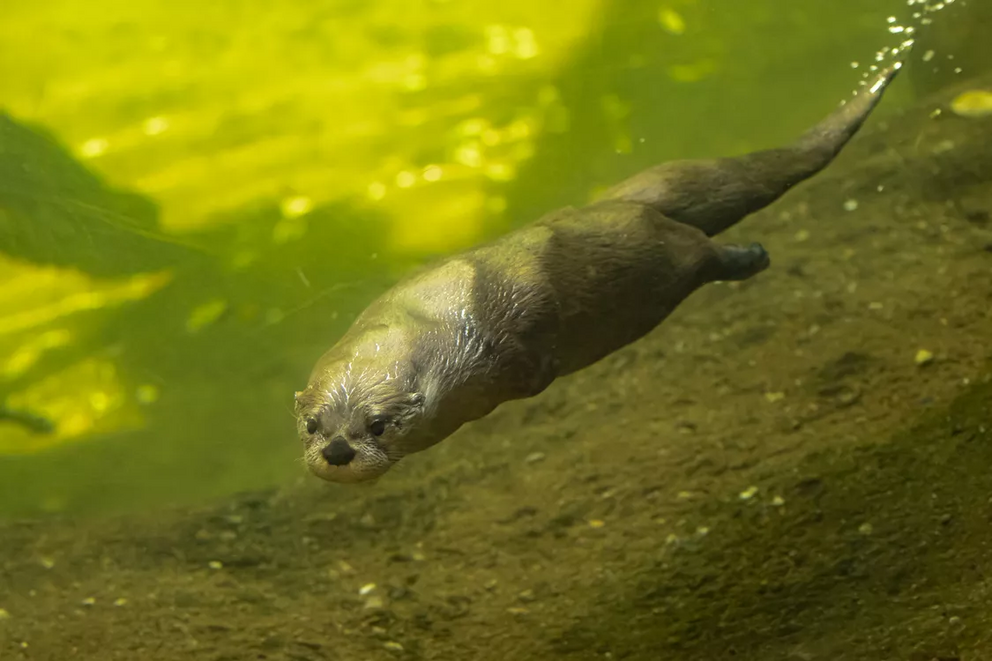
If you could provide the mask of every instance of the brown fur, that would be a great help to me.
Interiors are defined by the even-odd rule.
[[[340,341],[318,360],[306,389],[297,395],[298,428],[308,465],[315,474],[330,481],[355,482],[377,478],[405,456],[438,443],[466,423],[484,416],[505,401],[533,396],[546,388],[555,378],[580,370],[650,332],[701,285],[718,280],[744,280],[767,268],[769,260],[762,246],[721,245],[710,238],[779,198],[793,186],[826,167],[867,118],[898,69],[898,65],[881,72],[876,81],[790,146],[731,158],[667,163],[638,174],[609,191],[603,200],[585,207],[561,209],[492,243],[445,260],[387,291],[363,312]]]

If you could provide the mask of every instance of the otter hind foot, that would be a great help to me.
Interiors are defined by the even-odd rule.
[[[720,266],[717,280],[728,281],[740,281],[748,279],[768,268],[770,264],[770,255],[760,243],[753,243],[748,246],[732,245],[734,244],[720,246]]]

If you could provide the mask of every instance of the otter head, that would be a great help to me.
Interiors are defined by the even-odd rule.
[[[306,389],[297,393],[295,403],[298,433],[305,446],[304,457],[308,468],[319,477],[332,482],[363,482],[380,477],[405,455],[420,449],[420,441],[429,425],[427,419],[427,396],[417,388],[419,380],[416,367],[393,338],[376,333],[349,351],[333,350],[319,362]]]
[[[414,450],[408,443],[417,433],[424,411],[425,395],[407,388],[399,379],[364,377],[367,382],[349,386],[345,371],[339,387],[329,389],[319,382],[296,394],[296,409],[298,433],[305,446],[304,457],[308,468],[319,477],[332,482],[363,482],[380,477],[405,455]]]

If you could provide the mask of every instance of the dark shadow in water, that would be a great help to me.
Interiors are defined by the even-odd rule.
[[[226,492],[242,482],[271,483],[299,469],[291,410],[293,391],[304,386],[313,361],[334,342],[356,313],[404,267],[383,251],[378,239],[388,231],[386,218],[346,201],[317,207],[304,218],[308,230],[299,238],[274,245],[274,230],[283,220],[277,201],[232,213],[215,229],[191,236],[195,250],[174,245],[157,233],[155,204],[141,196],[109,189],[47,134],[0,116],[0,174],[0,238],[0,250],[18,259],[79,269],[95,275],[108,276],[168,268],[173,278],[166,287],[138,302],[76,315],[71,322],[75,338],[73,346],[48,352],[30,371],[2,385],[0,396],[56,373],[84,356],[107,355],[117,367],[129,399],[141,385],[153,385],[162,393],[155,405],[145,407],[146,427],[29,456],[0,458],[0,501],[8,511],[35,511],[44,501],[64,501],[81,510],[130,508],[144,499],[187,500]],[[224,305],[216,321],[198,330],[186,327],[194,308],[214,302]],[[45,433],[51,424],[30,411],[0,410],[0,417]],[[273,447],[286,447],[285,461],[273,466]]]
[[[154,270],[174,265],[189,257],[188,251],[158,232],[158,211],[155,204],[143,196],[111,188],[72,156],[54,137],[40,127],[26,125],[0,112],[0,251],[17,258],[43,264],[74,267],[96,276],[113,276]]]

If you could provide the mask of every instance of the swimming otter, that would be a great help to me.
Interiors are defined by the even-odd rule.
[[[599,201],[584,207],[560,209],[492,243],[446,259],[388,290],[359,315],[345,335],[317,361],[305,390],[296,394],[297,425],[310,471],[331,482],[360,482],[377,478],[405,456],[436,445],[466,423],[484,416],[505,401],[538,395],[555,379],[590,365],[651,331],[694,291],[708,282],[747,279],[769,267],[769,257],[761,245],[721,245],[710,239],[773,201],[829,164],[865,121],[902,65],[895,63],[792,145],[731,158],[669,162],[644,171],[608,191]]]

